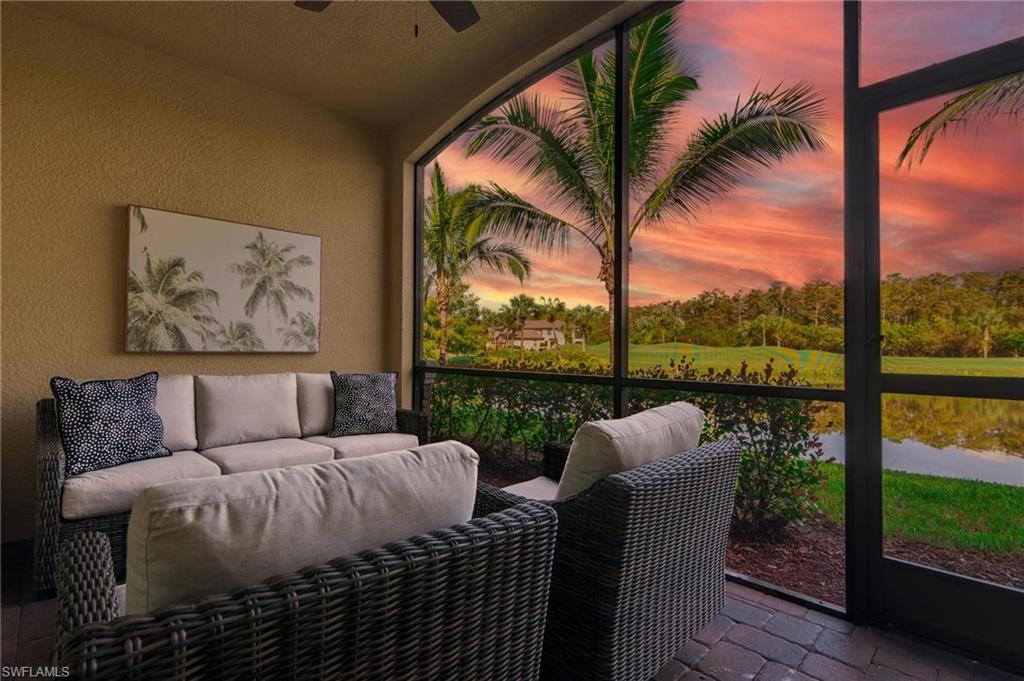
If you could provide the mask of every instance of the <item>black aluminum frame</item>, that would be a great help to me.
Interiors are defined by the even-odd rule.
[[[862,452],[860,459],[847,455],[847,547],[856,553],[855,580],[863,580],[861,588],[855,589],[854,618],[911,630],[1003,665],[1024,670],[1024,651],[1020,644],[1020,617],[1024,610],[1024,591],[885,556],[883,543],[882,482],[882,395],[888,393],[1017,400],[1024,400],[1024,382],[1010,377],[972,377],[883,373],[882,364],[879,167],[879,118],[881,113],[1024,70],[1024,38],[1011,40],[868,85],[859,84],[860,4],[849,2],[844,17],[846,80],[844,89],[846,145],[847,353],[847,452]],[[860,346],[864,352],[850,352]]]
[[[1011,604],[1017,591],[882,556],[881,397],[883,392],[1008,399],[1024,399],[1019,379],[881,374],[878,160],[878,112],[1024,69],[1024,37],[865,86],[860,85],[860,1],[845,0],[843,9],[844,37],[844,334],[845,380],[842,389],[632,378],[628,374],[628,258],[618,257],[628,252],[628,104],[623,87],[616,91],[615,284],[613,368],[611,375],[585,375],[436,366],[422,360],[422,258],[423,180],[425,169],[440,152],[481,117],[582,54],[614,40],[617,82],[628,81],[628,31],[640,22],[681,2],[656,2],[608,32],[591,39],[492,99],[432,147],[414,166],[414,226],[413,397],[415,406],[422,407],[424,378],[430,373],[611,386],[614,416],[628,415],[629,388],[651,388],[845,403],[846,497],[846,609],[730,572],[728,578],[854,621],[899,626],[986,657],[999,664],[1024,667],[1019,651],[984,641],[966,627],[963,613],[946,609],[947,626],[936,626],[935,607],[923,609],[924,617],[905,617],[906,602],[893,594],[894,585],[920,597],[922,583],[940,589],[930,593],[968,604],[971,599],[988,606],[1009,594]],[[985,614],[1008,636],[1018,630],[1020,610],[1012,620],[1006,607]]]

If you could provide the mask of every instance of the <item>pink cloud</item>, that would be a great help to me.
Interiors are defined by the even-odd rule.
[[[673,124],[669,156],[679,152],[700,121],[729,110],[754,89],[811,82],[825,100],[826,117],[822,127],[831,147],[823,153],[803,153],[762,172],[727,195],[717,198],[692,221],[670,220],[636,235],[630,267],[631,304],[689,297],[712,287],[732,291],[766,286],[775,279],[798,285],[813,279],[842,280],[843,273],[842,36],[842,3],[720,2],[689,1],[680,7],[676,42],[687,63],[696,65],[702,87],[680,110]],[[939,140],[923,166],[896,172],[895,159],[911,129],[940,105],[943,98],[883,114],[880,131],[883,269],[911,275],[1024,266],[1024,135],[1004,120],[980,132],[953,134]],[[531,253],[535,274],[522,286],[508,277],[481,275],[473,278],[473,291],[491,306],[519,293],[561,297],[569,303],[607,304],[606,292],[596,277],[600,263],[594,248],[577,239],[566,254]],[[440,160],[453,186],[494,181],[551,211],[542,184],[526,182],[513,168],[481,156],[467,159],[459,142],[441,153]],[[977,36],[965,34],[962,7],[936,10],[933,24],[919,24],[916,34],[899,24],[916,51],[906,52],[902,43],[893,60],[919,67],[945,39],[974,49]],[[529,90],[567,106],[557,74],[552,74]],[[923,9],[913,3],[887,3],[892,32],[898,8],[916,17]],[[1008,11],[976,2],[981,23]],[[1024,3],[1010,15],[1024,17]],[[864,15],[877,12],[867,2]]]

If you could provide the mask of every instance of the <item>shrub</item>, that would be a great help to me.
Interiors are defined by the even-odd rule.
[[[827,414],[825,405],[804,400],[657,389],[630,389],[630,404],[633,412],[682,399],[700,407],[706,414],[704,441],[734,436],[741,444],[742,456],[732,528],[739,533],[776,536],[788,523],[817,516],[817,495],[823,482],[822,445],[814,430],[831,425],[819,421]],[[467,376],[439,375],[431,387],[432,437],[438,438],[456,437],[480,451],[483,466],[508,477],[521,479],[537,473],[536,464],[545,441],[570,441],[578,427],[585,421],[611,417],[611,389],[604,386],[536,380],[501,379]],[[690,359],[655,367],[632,373],[640,377],[787,386],[805,385],[794,366],[778,372],[770,361],[762,371],[750,371],[745,363],[736,371],[698,370]],[[578,360],[572,356],[555,357],[553,353],[534,353],[524,362],[498,353],[485,362],[489,368],[547,371]]]

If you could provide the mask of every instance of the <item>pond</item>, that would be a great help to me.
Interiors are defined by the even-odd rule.
[[[1024,401],[887,394],[883,398],[883,464],[886,469],[953,478],[978,480],[1024,487]],[[822,428],[821,440],[825,458],[834,457],[839,464],[845,462],[843,433],[834,428]],[[839,423],[836,410],[839,405],[831,405],[833,423]]]
[[[980,451],[963,448],[952,445],[940,448],[910,439],[897,442],[885,438],[883,442],[883,465],[885,469],[952,478],[969,479],[1024,487],[1024,458],[997,451]],[[845,443],[843,433],[829,433],[820,436],[824,458],[834,457],[837,463],[845,463]]]

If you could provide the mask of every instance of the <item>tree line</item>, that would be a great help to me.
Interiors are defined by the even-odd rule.
[[[883,353],[889,356],[953,357],[1018,357],[1024,354],[1024,268],[997,272],[935,273],[913,278],[894,273],[881,282]],[[776,281],[764,289],[743,290],[730,294],[719,288],[688,298],[629,308],[630,343],[638,344],[683,343],[720,347],[771,346],[843,352],[843,283],[814,280],[797,287]],[[464,282],[459,282],[451,297],[448,334],[449,352],[458,355],[478,355],[486,351],[488,327],[521,328],[526,319],[562,320],[568,337],[581,336],[587,346],[609,342],[609,312],[605,306],[580,305],[570,306],[558,298],[535,298],[520,294],[496,310],[483,307]],[[437,359],[438,313],[436,303],[428,298],[424,311],[424,351],[427,358]]]

